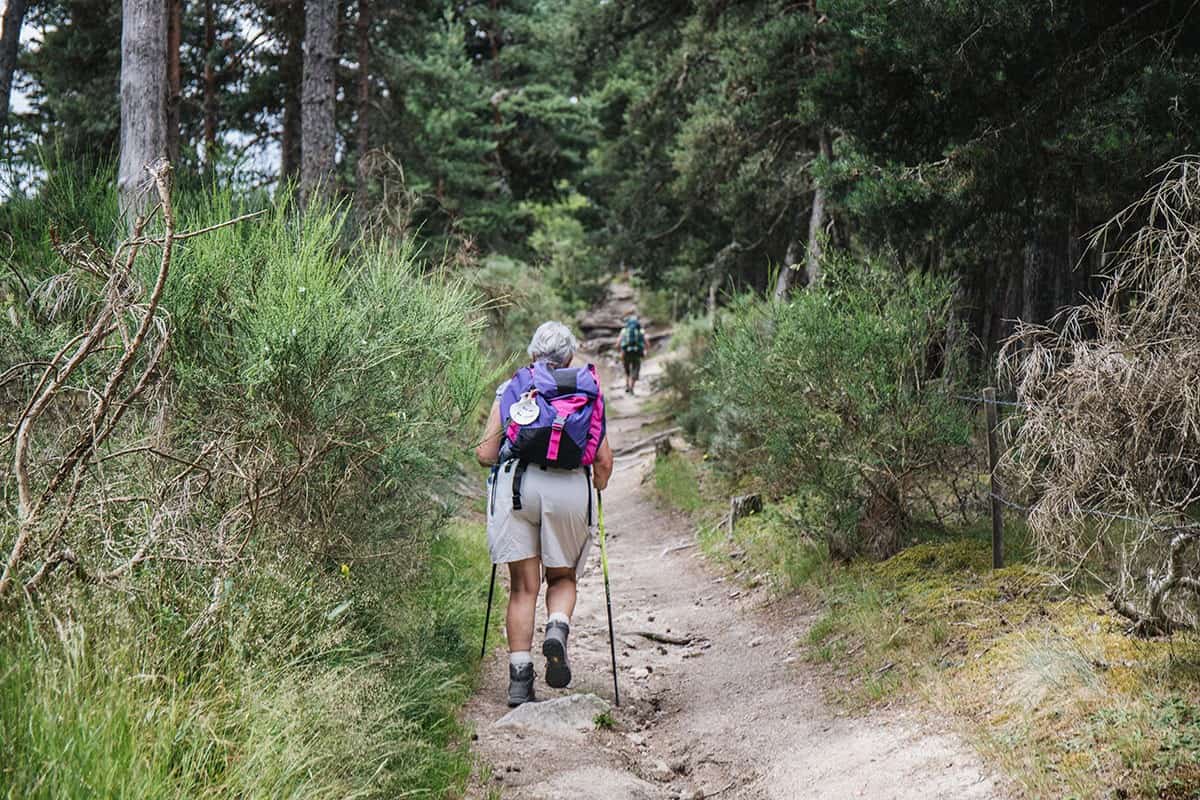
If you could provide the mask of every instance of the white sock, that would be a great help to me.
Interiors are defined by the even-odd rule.
[[[532,659],[530,651],[515,651],[510,653],[510,665],[518,667],[527,664],[532,664]]]
[[[548,615],[547,623],[560,622],[569,626],[570,619],[564,612],[554,612]]]

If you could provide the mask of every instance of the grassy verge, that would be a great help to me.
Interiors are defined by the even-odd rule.
[[[832,564],[822,546],[803,533],[804,504],[799,498],[767,505],[763,512],[739,521],[732,539],[715,522],[723,511],[723,491],[696,461],[676,454],[656,466],[655,485],[664,502],[693,513],[699,522],[701,543],[709,557],[746,578],[766,579],[777,592],[801,593],[811,601],[818,616],[802,639],[802,656],[830,672],[829,695],[834,702],[858,710],[897,700],[928,705],[958,724],[986,757],[1031,797],[1090,798],[1200,798],[1200,645],[1193,639],[1138,641],[1127,637],[1102,596],[1086,589],[1070,590],[1022,557],[1018,537],[1015,563],[994,572],[990,567],[990,545],[983,530],[962,530],[951,536],[918,530],[916,543],[885,563]]]
[[[127,600],[116,601],[107,593],[62,603],[62,615],[40,612],[4,633],[0,651],[0,785],[4,796],[28,798],[173,797],[254,798],[441,797],[462,787],[471,769],[465,738],[454,716],[473,683],[486,589],[487,560],[478,526],[459,523],[431,538],[423,568],[406,567],[397,559],[366,561],[327,571],[296,563],[278,563],[225,590],[229,609],[218,626],[197,637],[185,635],[191,620],[176,617],[156,600],[161,587],[141,584]]]

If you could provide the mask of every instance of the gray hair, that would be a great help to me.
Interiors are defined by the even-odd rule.
[[[565,367],[572,359],[578,346],[578,342],[567,326],[558,321],[548,321],[541,324],[535,331],[528,347],[528,354],[536,361],[545,361],[555,367]]]

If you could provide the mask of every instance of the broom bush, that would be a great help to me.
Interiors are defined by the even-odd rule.
[[[85,580],[64,566],[40,585],[37,598],[10,603],[0,614],[0,794],[9,797],[364,797],[439,796],[464,780],[470,769],[454,712],[469,691],[486,584],[481,530],[447,524],[450,506],[441,500],[474,431],[484,371],[477,294],[407,243],[369,244],[348,237],[339,208],[297,210],[288,193],[236,202],[228,192],[177,192],[179,231],[200,230],[256,209],[261,216],[178,242],[159,314],[169,343],[148,390],[97,454],[59,531],[42,530],[19,579],[42,567],[50,541],[69,542],[81,571],[93,575],[126,562],[154,526],[163,525],[145,560],[107,580]],[[98,205],[73,212],[80,228],[55,227],[53,184],[40,196],[0,206],[0,220],[15,237],[5,293],[10,312],[0,326],[0,355],[10,364],[38,362],[69,341],[100,297],[83,275],[64,278],[71,253],[112,251],[122,237],[107,190],[95,186],[60,189],[63,197],[92,198]],[[73,439],[65,435],[88,409],[67,395],[41,418],[31,446],[31,478],[43,486]],[[7,555],[17,531],[11,441],[0,453],[1,547]],[[0,389],[0,409],[9,422],[21,414],[37,370],[12,374]],[[103,352],[75,378],[82,387],[103,377],[112,365]],[[134,273],[147,283],[158,265],[155,251],[137,262]]]

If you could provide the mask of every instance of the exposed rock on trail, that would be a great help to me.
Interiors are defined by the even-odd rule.
[[[553,724],[494,725],[506,715],[507,658],[499,648],[485,664],[481,686],[464,713],[478,735],[474,746],[481,765],[468,793],[470,797],[652,799],[713,797],[909,800],[990,800],[1005,796],[971,751],[952,734],[928,730],[926,720],[883,711],[855,721],[842,718],[822,702],[821,674],[796,656],[807,626],[803,612],[785,601],[772,600],[764,588],[733,588],[707,569],[692,541],[690,521],[660,506],[642,480],[655,456],[651,447],[618,459],[616,473],[604,496],[622,706],[611,709],[615,730],[595,729],[590,695],[611,702],[612,688],[603,584],[595,547],[591,567],[582,580],[571,633],[572,687],[554,691],[544,683],[539,641],[546,611],[540,607],[534,657],[540,706],[512,716],[554,720],[567,707],[574,716],[565,736]],[[645,390],[637,397],[624,396],[615,367],[608,365],[609,430],[614,449],[646,438]],[[661,358],[651,354],[642,373],[648,387],[661,371]]]
[[[593,694],[573,694],[519,706],[494,723],[498,728],[512,728],[538,734],[570,736],[588,732],[595,727],[594,719],[599,715],[609,712],[611,704]]]

